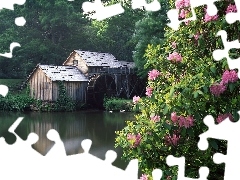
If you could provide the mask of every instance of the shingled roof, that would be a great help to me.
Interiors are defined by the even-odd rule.
[[[89,81],[87,77],[86,77],[79,71],[77,67],[71,66],[61,66],[43,65],[39,65],[39,67],[46,75],[48,77],[53,81]]]
[[[133,61],[132,63],[123,61],[118,61],[112,54],[108,53],[92,52],[88,51],[74,50],[76,53],[80,55],[82,59],[86,62],[87,66],[94,66],[109,67],[113,68],[124,67],[130,67],[134,66],[134,65]]]

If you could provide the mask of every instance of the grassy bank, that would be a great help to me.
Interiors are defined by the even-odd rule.
[[[104,105],[103,103],[105,110],[110,111],[123,111],[132,112],[133,110],[133,105],[132,100],[125,99],[115,98],[105,98],[104,101]]]

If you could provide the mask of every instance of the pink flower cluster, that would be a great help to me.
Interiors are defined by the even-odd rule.
[[[179,127],[183,127],[188,128],[192,127],[194,124],[194,120],[192,116],[188,116],[186,117],[182,116],[178,116],[176,112],[172,112],[171,115],[171,119],[174,124],[177,124],[178,122]]]
[[[183,19],[186,18],[187,14],[190,12],[187,8],[187,10],[185,9],[181,9],[179,16],[179,17]]]
[[[151,97],[153,90],[154,89],[150,87],[146,87],[146,93],[145,94],[149,97]]]
[[[222,81],[221,81],[224,85],[229,83],[229,82],[233,83],[237,81],[238,81],[238,75],[236,71],[234,70],[229,70],[231,71],[227,70],[223,73],[222,77]]]
[[[155,123],[160,121],[160,116],[157,115],[149,117],[151,118],[151,121],[155,122]]]
[[[237,8],[235,4],[234,5],[230,4],[229,4],[228,8],[227,6],[226,14],[234,12],[234,13],[237,12]]]
[[[140,97],[135,95],[133,98],[133,103],[136,104],[140,101],[141,98]]]
[[[127,140],[131,142],[132,146],[131,144],[131,147],[136,147],[140,144],[141,140],[141,134],[139,133],[136,135],[132,134],[128,134],[127,136]]]
[[[219,84],[217,83],[213,85],[211,85],[210,90],[210,92],[214,95],[218,97],[219,96],[225,91],[227,87],[222,83]]]
[[[204,19],[205,22],[213,21],[218,19],[218,15],[210,16],[206,11]]]
[[[177,146],[178,143],[180,139],[180,135],[174,134],[172,136],[168,135],[165,136],[165,144],[168,145],[172,145]]]
[[[178,52],[173,52],[171,55],[170,53],[167,59],[173,62],[181,62],[182,61],[182,57],[181,54],[177,53]]]
[[[152,81],[153,80],[155,80],[160,74],[160,72],[158,70],[154,69],[150,71],[149,71],[148,75],[148,79]]]
[[[216,119],[217,123],[221,123],[223,121],[227,118],[229,118],[229,120],[233,121],[234,120],[232,114],[231,113],[228,113],[224,114],[219,114],[217,118]]]
[[[176,0],[175,5],[177,9],[180,9],[185,7],[189,7],[190,5],[190,0]]]
[[[142,177],[141,175],[140,180],[148,180],[148,176],[146,174],[142,174]]]
[[[231,82],[232,83],[236,82],[238,79],[238,75],[236,71],[234,70],[227,70],[223,73],[222,77],[222,81],[219,83],[217,83],[213,85],[210,87],[210,91],[213,95],[218,96],[220,96],[227,88],[227,86],[226,85]]]

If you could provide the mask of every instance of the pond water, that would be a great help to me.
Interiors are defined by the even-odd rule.
[[[124,113],[116,112],[111,113],[102,111],[81,111],[77,112],[60,112],[52,113],[29,112],[25,113],[7,112],[1,112],[0,119],[0,136],[4,136],[9,144],[15,141],[14,136],[6,135],[6,131],[11,125],[18,117],[25,117],[21,123],[17,128],[15,132],[23,139],[26,140],[29,133],[34,132],[39,135],[39,141],[32,147],[44,156],[51,148],[54,144],[53,142],[47,139],[46,135],[49,129],[53,129],[57,130],[65,146],[66,151],[67,155],[77,154],[83,152],[81,145],[82,140],[87,139],[92,139],[92,145],[89,152],[93,155],[99,157],[97,158],[105,159],[105,154],[108,150],[112,150],[116,151],[118,155],[117,160],[113,164],[113,165],[123,169],[125,169],[128,163],[123,161],[120,157],[122,153],[120,148],[114,149],[115,131],[120,130],[126,125],[125,120],[134,120],[134,114],[125,112]]]

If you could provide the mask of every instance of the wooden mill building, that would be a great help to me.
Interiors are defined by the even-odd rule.
[[[83,75],[78,69],[77,67],[65,66],[61,66],[41,65],[37,65],[36,67],[31,74],[28,79],[28,82],[30,86],[30,93],[33,98],[45,101],[56,101],[58,98],[58,94],[59,90],[58,81],[64,82],[63,83],[66,88],[66,91],[69,96],[74,100],[82,101],[82,102],[86,101],[86,90],[88,83],[88,78]]]
[[[32,97],[46,101],[56,101],[58,97],[58,89],[57,82],[62,81],[66,87],[67,93],[73,100],[82,101],[80,102],[91,104],[98,107],[102,106],[104,96],[110,96],[130,98],[136,95],[143,95],[145,91],[145,83],[137,77],[134,70],[135,64],[132,62],[120,61],[115,58],[112,54],[108,53],[92,52],[88,51],[74,50],[64,62],[62,66],[38,65],[29,77],[28,82],[30,86],[30,91]]]

